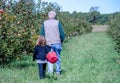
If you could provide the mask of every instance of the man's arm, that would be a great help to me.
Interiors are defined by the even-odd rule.
[[[45,37],[44,26],[44,24],[42,24],[40,34],[41,35]]]
[[[61,42],[63,42],[65,38],[65,36],[63,28],[61,23],[59,22],[58,26],[59,28],[60,36]]]

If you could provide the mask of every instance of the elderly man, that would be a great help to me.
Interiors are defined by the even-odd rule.
[[[55,19],[56,15],[55,11],[52,11],[48,12],[48,20],[44,21],[41,28],[41,33],[39,34],[44,36],[46,40],[46,44],[51,46],[53,51],[55,51],[57,55],[58,59],[59,60],[55,63],[56,65],[56,74],[59,74],[60,76],[61,72],[61,62],[60,53],[62,49],[62,46],[61,41],[62,43],[65,37],[64,32],[64,31],[62,27],[62,25],[59,20],[57,20]],[[49,62],[48,63],[48,72],[53,74],[54,70],[53,72],[53,64]]]

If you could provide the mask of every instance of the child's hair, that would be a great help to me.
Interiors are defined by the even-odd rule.
[[[36,42],[36,46],[37,45],[41,46],[46,44],[46,41],[44,37],[40,35],[37,40]]]

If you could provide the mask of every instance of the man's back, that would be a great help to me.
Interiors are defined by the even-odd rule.
[[[59,30],[58,26],[59,20],[53,19],[49,19],[51,20],[46,20],[44,23],[45,36],[46,42],[49,46],[51,44],[60,43],[60,41],[61,43]]]

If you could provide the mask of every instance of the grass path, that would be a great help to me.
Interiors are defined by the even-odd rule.
[[[83,34],[85,35],[75,37],[68,40],[63,44],[63,50],[61,54],[62,64],[62,75],[58,77],[54,77],[50,79],[48,78],[47,78],[43,80],[39,80],[39,78],[37,72],[38,72],[37,65],[36,63],[31,61],[31,57],[27,57],[23,59],[25,60],[19,61],[15,62],[17,63],[12,63],[8,66],[11,68],[5,67],[7,68],[0,68],[0,83],[120,83],[120,64],[116,61],[119,56],[119,55],[114,49],[114,45],[113,41],[109,38],[105,32],[95,32],[88,34]]]
[[[68,59],[67,60],[63,62],[64,66],[64,67],[68,67],[68,72],[71,71],[72,71],[70,76],[72,77],[70,78],[74,78],[75,83],[120,83],[120,63],[119,65],[116,61],[116,57],[117,59],[118,55],[114,50],[113,48],[114,44],[110,38],[108,38],[107,34],[104,32],[101,32],[97,33],[92,33],[84,35],[77,37],[74,38],[68,41],[70,43],[66,43],[66,48],[67,54],[64,50],[65,55],[64,59],[66,59]],[[72,64],[71,65],[71,66],[68,65]],[[66,63],[65,65],[64,63]],[[69,76],[68,77],[69,79]]]
[[[104,32],[108,30],[109,26],[110,25],[92,25],[93,29],[92,32]]]

